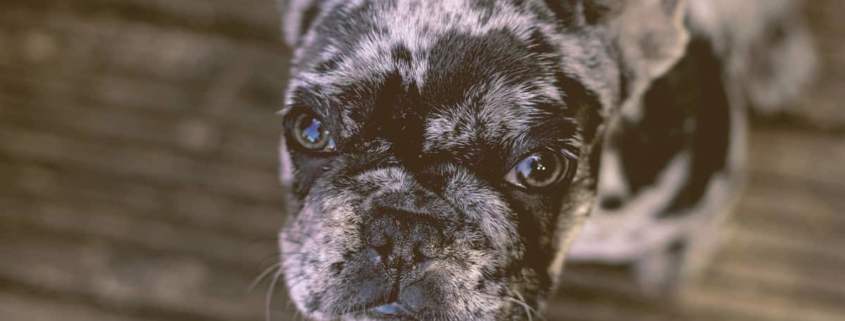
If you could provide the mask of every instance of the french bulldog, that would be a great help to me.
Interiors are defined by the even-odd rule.
[[[715,243],[712,233],[727,215],[743,181],[746,107],[777,109],[795,99],[812,74],[812,47],[801,20],[795,13],[796,0],[280,0],[285,41],[295,51],[282,114],[285,129],[280,146],[280,181],[286,191],[289,220],[280,232],[281,263],[277,277],[284,279],[292,302],[304,316],[317,320],[532,320],[556,288],[566,260],[632,263],[644,288],[660,288],[684,278]]]

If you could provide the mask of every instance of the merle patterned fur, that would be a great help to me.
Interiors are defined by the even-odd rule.
[[[704,0],[281,0],[285,40],[296,51],[283,110],[286,130],[280,148],[282,185],[288,190],[289,221],[280,233],[281,270],[293,303],[305,316],[318,320],[376,320],[390,315],[374,314],[373,309],[395,303],[403,310],[396,320],[528,320],[534,316],[554,289],[566,259],[636,262],[641,267],[643,284],[658,284],[653,268],[672,243],[693,242],[684,232],[728,210],[711,204],[723,205],[741,184],[744,98],[768,86],[732,91],[725,88],[752,77],[753,71],[737,72],[731,61],[747,59],[747,51],[734,48],[759,48],[767,27],[742,38],[725,36],[725,30],[747,30],[701,13]],[[570,157],[573,175],[550,189],[535,190],[518,188],[501,179],[516,162],[537,149],[550,149]],[[298,146],[292,132],[297,114],[314,114],[331,134],[337,150],[318,154]],[[759,24],[781,26],[772,12]],[[566,254],[588,220],[585,238],[577,241],[571,254]],[[779,80],[777,85],[799,88],[802,81]],[[655,239],[637,237],[656,229]],[[618,241],[634,244],[620,250]]]

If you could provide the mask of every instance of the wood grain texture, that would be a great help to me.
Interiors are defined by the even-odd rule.
[[[283,201],[276,183],[276,146],[280,120],[275,117],[287,73],[289,54],[278,36],[277,13],[272,0],[3,0],[0,7],[0,320],[187,321],[264,320],[269,277],[248,288],[257,276],[276,262],[275,230],[284,222]],[[822,83],[798,113],[813,125],[757,124],[750,138],[751,178],[733,223],[735,230],[702,279],[686,288],[676,303],[646,299],[634,285],[625,267],[573,265],[564,276],[564,288],[550,305],[546,320],[599,321],[633,320],[820,321],[845,319],[845,145],[845,132],[830,129],[845,125],[845,114],[839,106],[845,81],[843,2],[836,0],[809,1],[808,13],[827,66]],[[295,320],[297,316],[278,287],[271,301],[274,320]]]

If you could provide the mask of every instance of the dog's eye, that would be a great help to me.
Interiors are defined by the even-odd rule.
[[[571,164],[571,159],[549,150],[545,150],[531,154],[520,161],[511,169],[505,177],[506,181],[514,185],[524,188],[544,188],[554,186],[565,178],[573,174],[575,165]]]
[[[330,132],[323,126],[323,122],[317,117],[311,114],[304,113],[297,116],[294,120],[291,133],[294,139],[304,148],[312,151],[329,152],[334,151],[336,147]]]

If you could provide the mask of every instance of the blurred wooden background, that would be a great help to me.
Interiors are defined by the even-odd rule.
[[[283,221],[275,164],[279,119],[273,115],[280,102],[289,54],[279,41],[277,13],[271,0],[1,0],[0,5],[0,320],[5,321],[210,321],[263,320],[266,281],[249,291],[251,281],[275,260],[274,233]],[[566,277],[565,288],[550,309],[547,320],[741,320],[802,321],[845,320],[845,123],[845,94],[845,0],[813,0],[807,9],[826,63],[822,79],[805,105],[785,120],[758,122],[751,137],[751,182],[736,219],[738,229],[703,280],[689,288],[679,306],[644,300],[617,269],[577,267]],[[294,313],[280,289],[273,302],[276,320],[294,320]]]

